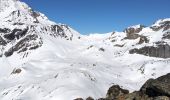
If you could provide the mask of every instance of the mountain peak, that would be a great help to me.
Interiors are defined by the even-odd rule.
[[[170,22],[170,18],[166,18],[164,19],[160,19],[155,22],[152,26],[158,26],[164,23],[165,22]]]
[[[17,23],[24,23],[31,24],[35,23],[48,24],[55,24],[55,23],[49,20],[48,19],[45,15],[39,12],[34,11],[33,9],[29,7],[26,3],[22,2],[19,0],[0,0],[0,21],[3,22],[7,22],[12,24]]]

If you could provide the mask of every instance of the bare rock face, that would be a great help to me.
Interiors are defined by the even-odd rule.
[[[144,84],[140,90],[142,93],[146,94],[150,97],[165,96],[170,97],[170,72],[169,74],[162,76],[156,79],[150,79]]]
[[[17,44],[13,46],[7,51],[6,51],[4,55],[7,57],[12,55],[16,50],[18,53],[23,52],[27,50],[30,50],[35,49],[39,47],[41,47],[42,43],[42,41],[43,40],[39,39],[38,35],[32,34],[34,35],[28,35],[24,38],[20,40]],[[39,43],[34,42],[37,40],[39,40]],[[31,41],[34,43],[29,42]]]
[[[169,29],[170,29],[170,21],[166,20],[168,21],[160,20],[159,21],[155,23],[157,24],[150,27],[153,31],[160,31],[158,30],[163,29],[163,31],[165,31]]]
[[[136,54],[141,54],[147,56],[153,57],[166,58],[170,58],[170,45],[161,43],[157,43],[159,44],[155,44],[158,46],[147,46],[137,49],[138,48],[132,49],[128,52],[131,54],[138,53]]]
[[[7,43],[0,35],[0,45],[1,45],[5,46]]]
[[[23,29],[17,29],[11,30],[13,31],[8,34],[5,34],[4,37],[5,38],[9,40],[14,40],[16,37],[18,39],[26,34],[28,30],[28,26],[27,28],[22,30]]]
[[[10,31],[10,29],[6,28],[0,28],[0,33],[9,33]]]
[[[124,31],[125,32],[127,37],[125,38],[128,39],[136,39],[141,36],[135,33],[140,33],[138,32],[142,31],[142,29],[146,26],[140,25],[136,25],[138,26],[134,26],[126,28]]]
[[[136,91],[135,92],[128,94],[117,97],[117,99],[115,100],[151,100],[147,95],[140,93],[142,92]]]
[[[126,37],[123,39],[131,39],[131,40],[135,39],[140,38],[139,43],[137,44],[148,43],[149,41],[149,39],[145,36],[143,36],[136,33],[140,33],[138,32],[142,31],[143,27],[144,28],[146,27],[142,25],[136,25],[138,26],[133,26],[125,29],[124,32],[126,33]]]
[[[140,40],[139,40],[138,44],[147,43],[149,43],[149,39],[145,36],[140,36]]]
[[[165,32],[163,35],[162,39],[170,39],[170,32]]]

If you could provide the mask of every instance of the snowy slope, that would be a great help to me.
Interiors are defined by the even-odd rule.
[[[34,11],[26,4],[18,0],[1,0],[0,4],[4,6],[0,6],[0,22],[2,23],[0,26],[0,48],[1,52],[0,63],[0,100],[5,100],[72,100],[79,97],[86,98],[90,96],[96,98],[105,97],[106,92],[112,84],[118,84],[131,91],[138,90],[145,81],[149,78],[155,78],[170,72],[170,58],[153,57],[142,54],[138,54],[136,53],[130,54],[129,51],[135,48],[141,48],[147,46],[158,46],[156,42],[163,41],[170,45],[169,35],[170,27],[168,29],[170,20],[168,19],[160,20],[149,27],[141,27],[141,25],[128,27],[125,32],[112,32],[104,34],[95,34],[87,36],[81,35],[73,29],[66,25],[56,23],[51,21],[41,13]],[[142,41],[143,38],[149,41]]]

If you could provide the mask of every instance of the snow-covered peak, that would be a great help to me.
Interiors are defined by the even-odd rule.
[[[30,12],[31,10],[31,8],[26,4],[25,3],[18,0],[0,0],[0,13],[2,16],[3,13],[7,13],[3,16],[8,16],[8,14],[12,13],[14,11],[19,10],[25,12]]]
[[[163,24],[165,22],[170,22],[170,18],[166,18],[164,19],[160,19],[153,24],[152,26],[159,26]]]
[[[24,23],[29,24],[39,23],[44,24],[55,24],[55,23],[49,20],[48,19],[44,14],[37,12],[31,9],[26,3],[22,2],[19,0],[0,0],[0,21],[3,22],[7,22],[12,24],[16,24],[16,23],[20,24]]]
[[[170,18],[165,18],[167,19],[161,19],[157,21],[150,27],[153,31],[157,31],[163,29],[161,30],[165,31],[170,29]]]

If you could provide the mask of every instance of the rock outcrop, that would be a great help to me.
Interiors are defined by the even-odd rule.
[[[158,20],[157,23],[156,21],[154,25],[150,27],[153,31],[160,31],[158,30],[163,29],[163,31],[165,31],[169,29],[170,29],[170,21],[168,20]]]
[[[166,43],[162,42],[158,42],[154,44],[157,46],[146,46],[138,49],[138,48],[131,49],[129,52],[131,54],[138,53],[136,54],[141,54],[147,56],[153,57],[166,58],[170,58],[170,45]]]
[[[162,76],[156,79],[150,79],[144,84],[140,90],[140,92],[141,92],[149,96],[150,97],[165,96],[170,97],[170,72],[169,74]]]
[[[124,39],[138,39],[136,38],[140,37],[140,35],[135,33],[140,33],[138,32],[142,31],[142,29],[146,26],[141,25],[137,25],[135,26],[129,27],[124,30],[124,32],[125,32],[127,37]]]
[[[110,87],[106,95],[106,99],[112,100],[113,98],[113,100],[118,98],[117,97],[121,95],[128,94],[129,92],[130,91],[120,88],[120,86],[118,85],[112,85],[114,86]]]

